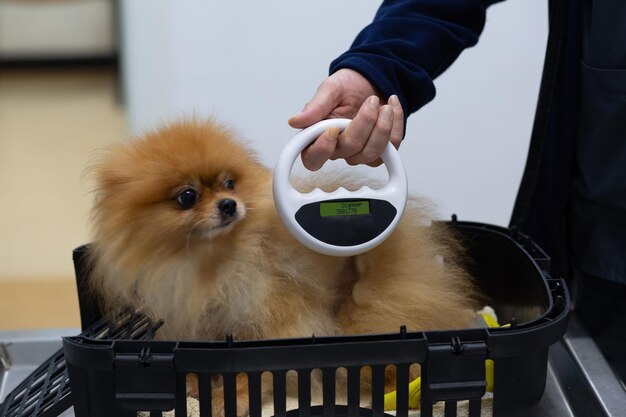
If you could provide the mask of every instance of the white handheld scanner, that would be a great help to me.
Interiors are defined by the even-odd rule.
[[[298,192],[291,184],[290,175],[295,161],[306,147],[326,130],[335,127],[343,131],[351,120],[347,119],[329,119],[317,123],[297,133],[285,146],[278,160],[273,176],[273,194],[276,207],[280,217],[292,235],[304,245],[313,250],[327,255],[338,256],[349,256],[366,252],[383,242],[392,232],[401,218],[406,205],[408,189],[406,173],[398,152],[390,142],[381,156],[387,169],[389,178],[388,183],[381,189],[376,190],[365,186],[356,191],[349,191],[342,187],[330,193],[323,192],[319,187],[306,194]]]

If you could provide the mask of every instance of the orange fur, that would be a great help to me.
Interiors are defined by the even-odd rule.
[[[396,231],[382,244],[368,253],[350,258],[331,257],[316,253],[300,245],[286,230],[276,212],[271,193],[271,173],[231,131],[213,122],[185,121],[170,125],[115,148],[96,166],[96,199],[93,211],[93,243],[92,247],[93,285],[108,310],[128,304],[165,323],[158,336],[163,339],[223,339],[228,333],[238,339],[281,338],[301,336],[394,332],[403,324],[410,330],[446,329],[467,327],[472,319],[477,297],[469,277],[458,262],[459,245],[443,226],[429,224],[430,216],[418,200],[413,199]],[[198,202],[185,211],[177,204],[177,192],[192,186],[200,195]],[[235,218],[227,225],[217,205],[224,199],[233,199],[237,206]],[[234,189],[227,189],[226,180],[234,181]]]

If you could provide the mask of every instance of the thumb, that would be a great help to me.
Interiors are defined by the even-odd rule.
[[[305,106],[301,112],[291,117],[288,122],[291,127],[298,128],[304,128],[324,119],[337,107],[338,103],[339,93],[338,88],[326,80],[320,85],[312,99]]]

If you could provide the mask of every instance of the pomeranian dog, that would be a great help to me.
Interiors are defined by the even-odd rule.
[[[404,324],[408,330],[450,329],[469,327],[478,306],[479,295],[459,261],[460,246],[446,226],[430,222],[430,214],[417,199],[412,200],[397,228],[385,242],[368,252],[354,257],[335,257],[319,254],[299,244],[287,231],[277,214],[272,197],[272,173],[231,130],[212,121],[203,122],[193,120],[175,123],[113,148],[94,167],[96,186],[92,217],[93,235],[91,250],[92,285],[106,311],[125,306],[138,308],[155,320],[165,320],[157,336],[161,339],[182,339],[223,340],[228,334],[239,340],[395,332]],[[340,184],[329,183],[320,188],[333,190]],[[216,415],[223,414],[218,401],[214,403]],[[237,413],[247,409],[243,399]],[[239,386],[242,396],[247,392],[245,386]]]

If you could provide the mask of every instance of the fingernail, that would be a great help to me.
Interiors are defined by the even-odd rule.
[[[389,97],[388,103],[394,106],[399,106],[400,104],[399,100],[397,96],[398,95],[393,95]]]
[[[378,109],[379,102],[379,98],[376,96],[372,96],[368,99],[368,103],[369,105],[372,109]]]
[[[334,127],[326,130],[327,135],[329,140],[333,141],[337,141],[338,137],[340,133],[340,129],[335,127]]]
[[[381,118],[388,119],[390,119],[391,118],[393,114],[393,110],[391,106],[389,105],[385,105],[383,106],[382,106],[380,114]]]

